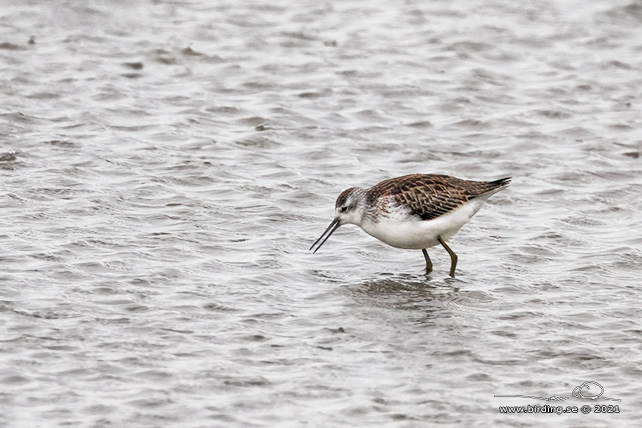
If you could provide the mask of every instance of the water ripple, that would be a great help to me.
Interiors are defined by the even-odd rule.
[[[642,208],[640,155],[640,6],[635,2],[563,1],[545,5],[498,1],[393,3],[382,0],[291,4],[281,1],[251,7],[233,2],[112,2],[4,3],[0,24],[1,81],[0,161],[3,243],[0,304],[4,333],[0,361],[5,389],[0,395],[1,426],[81,425],[102,426],[301,426],[311,421],[324,426],[375,426],[456,425],[513,426],[542,424],[542,415],[502,415],[497,406],[532,402],[494,398],[498,394],[565,396],[584,380],[600,382],[610,396],[622,399],[622,414],[589,414],[591,426],[626,426],[642,417],[635,380],[640,374],[639,270],[642,263],[639,213]],[[450,244],[459,255],[458,278],[448,278],[449,255],[431,248],[435,271],[426,277],[421,252],[391,249],[352,227],[341,228],[317,255],[306,251],[332,218],[334,201],[341,190],[412,172],[439,172],[478,180],[513,175],[513,186],[493,198]],[[565,414],[560,424],[578,423]]]

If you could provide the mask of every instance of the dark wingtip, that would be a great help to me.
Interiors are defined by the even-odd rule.
[[[509,185],[512,179],[512,177],[506,177],[490,182],[497,187],[503,187]]]

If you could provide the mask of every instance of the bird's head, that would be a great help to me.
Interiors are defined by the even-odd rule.
[[[315,253],[319,249],[332,234],[343,224],[353,224],[360,225],[362,220],[365,207],[365,190],[357,187],[353,187],[342,192],[337,199],[335,205],[335,218],[317,241],[311,246],[310,251],[316,246]]]

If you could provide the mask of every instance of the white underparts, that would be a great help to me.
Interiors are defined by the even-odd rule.
[[[375,222],[365,218],[359,225],[365,232],[387,244],[395,247],[407,249],[422,249],[438,245],[438,237],[447,240],[458,232],[463,225],[467,223],[491,195],[488,194],[470,201],[453,211],[431,220],[411,220],[406,216],[391,213]]]

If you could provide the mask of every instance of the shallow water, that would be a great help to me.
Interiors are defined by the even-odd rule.
[[[4,426],[179,426],[183,427],[432,426],[524,427],[557,423],[572,427],[629,426],[642,418],[642,396],[636,382],[642,375],[641,245],[642,3],[629,1],[492,2],[470,1],[271,2],[262,6],[239,2],[92,1],[32,1],[0,5],[0,173],[1,177],[0,368],[0,423]],[[413,172],[434,172],[481,180],[513,176],[512,186],[496,195],[450,243],[459,256],[457,278],[448,278],[449,256],[437,247],[430,251],[436,271],[425,277],[421,252],[391,249],[354,227],[342,227],[315,256],[306,251],[331,220],[335,198],[343,189]],[[499,405],[580,405],[620,405],[618,414],[500,414]],[[576,399],[570,393],[585,381],[599,382],[613,401]],[[567,396],[567,401],[551,401],[494,395]]]

